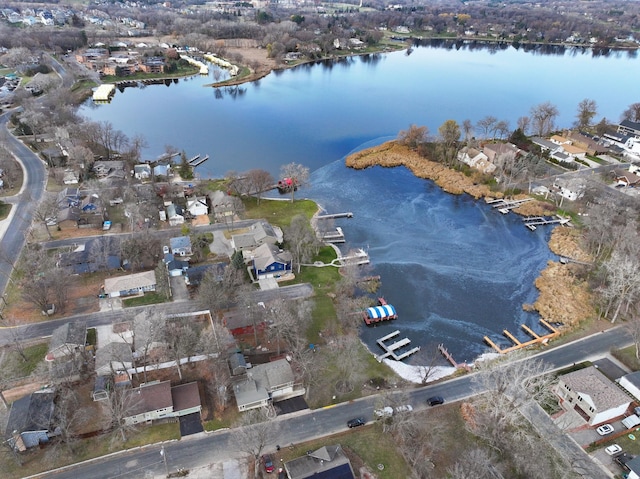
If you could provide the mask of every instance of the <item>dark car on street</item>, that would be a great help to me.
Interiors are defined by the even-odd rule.
[[[365,425],[366,421],[361,417],[357,418],[355,418],[348,421],[347,424],[349,428],[353,428]]]
[[[427,403],[429,406],[433,406],[440,405],[444,403],[444,399],[440,396],[434,396],[427,399]]]

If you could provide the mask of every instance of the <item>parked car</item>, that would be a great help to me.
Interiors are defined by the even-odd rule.
[[[274,466],[272,458],[270,454],[266,454],[262,456],[262,461],[265,471],[265,472],[270,473],[274,472]]]
[[[605,424],[600,426],[596,429],[596,431],[599,435],[604,436],[610,434],[614,431],[614,427],[609,424]]]
[[[427,403],[429,406],[433,406],[440,405],[444,403],[444,399],[440,396],[434,396],[427,399]]]
[[[393,414],[393,408],[392,408],[388,406],[386,407],[382,407],[384,408],[374,410],[374,415],[378,417],[379,418],[384,418],[391,417]]]
[[[412,406],[407,404],[408,405],[403,405],[396,407],[395,412],[398,413],[409,412],[413,411],[413,407]]]
[[[357,417],[359,418],[355,418],[348,421],[347,424],[349,428],[353,428],[365,425],[366,423],[365,419],[361,417]]]
[[[617,444],[613,444],[605,448],[605,452],[609,455],[614,455],[618,454],[622,452],[622,448]]]

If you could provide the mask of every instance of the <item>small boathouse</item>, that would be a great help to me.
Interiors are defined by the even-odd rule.
[[[388,320],[397,319],[397,313],[395,309],[392,305],[387,304],[383,297],[378,299],[379,304],[378,306],[367,308],[364,314],[364,320],[367,325],[369,325]]]

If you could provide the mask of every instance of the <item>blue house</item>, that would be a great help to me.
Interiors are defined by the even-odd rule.
[[[54,411],[54,392],[51,388],[34,392],[29,395],[17,400],[12,404],[6,429],[5,437],[10,445],[17,451],[23,451],[49,441],[49,439],[57,434],[50,430]]]
[[[251,268],[254,279],[262,279],[274,277],[277,278],[291,272],[292,270],[292,255],[288,252],[280,250],[276,245],[265,243],[256,248],[252,253]]]

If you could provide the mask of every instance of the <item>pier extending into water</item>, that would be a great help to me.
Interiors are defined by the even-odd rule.
[[[315,216],[316,219],[329,219],[348,218],[352,218],[354,213],[350,212],[343,212],[345,213],[328,214]]]
[[[499,199],[485,199],[486,203],[489,204],[503,214],[507,214],[511,209],[514,209],[525,203],[533,200],[533,198],[525,198],[517,200]]]
[[[384,336],[376,341],[379,346],[385,351],[383,354],[375,356],[380,363],[384,359],[390,357],[397,361],[399,361],[419,351],[421,347],[415,347],[397,355],[396,351],[410,344],[411,341],[407,338],[401,339],[388,344],[387,341],[394,339],[401,333],[397,330]]]
[[[557,215],[554,217],[544,217],[540,216],[532,217],[527,217],[523,219],[525,226],[531,230],[531,231],[535,231],[537,226],[544,225],[555,224],[566,225],[570,223],[570,218],[562,217]]]
[[[521,325],[524,331],[534,338],[532,340],[521,342],[516,338],[507,330],[503,330],[503,334],[513,342],[514,346],[502,349],[494,343],[491,339],[484,335],[484,341],[488,344],[500,354],[504,354],[533,345],[540,344],[546,344],[549,340],[558,336],[560,332],[543,319],[538,320],[548,330],[552,332],[544,335],[539,335],[533,331],[527,326],[524,324]]]

